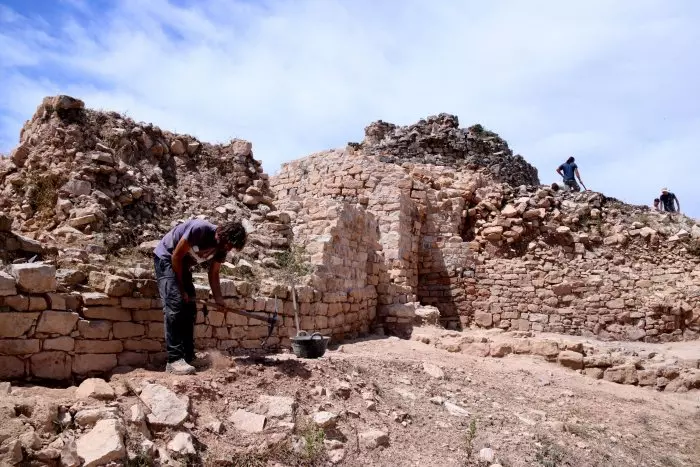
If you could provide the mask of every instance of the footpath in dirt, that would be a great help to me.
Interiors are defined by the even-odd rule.
[[[694,466],[700,458],[700,393],[696,388],[678,392],[663,391],[656,385],[621,384],[567,367],[563,362],[532,353],[502,352],[508,334],[456,333],[426,326],[415,330],[413,341],[379,336],[342,344],[316,360],[297,359],[293,354],[230,356],[209,353],[206,366],[195,376],[176,376],[140,368],[114,375],[107,381],[89,378],[77,387],[53,389],[39,386],[3,384],[0,400],[1,465],[132,465],[281,466],[306,465],[575,466]],[[627,350],[624,343],[615,343],[617,355],[648,359],[661,355],[666,363],[674,359],[682,379],[684,365],[693,365],[688,356],[700,355],[698,344],[683,344],[678,352],[666,344],[635,344]],[[611,344],[586,340],[583,352],[597,346],[606,356]],[[474,355],[487,344],[502,357]],[[532,348],[541,348],[545,339],[521,337]]]

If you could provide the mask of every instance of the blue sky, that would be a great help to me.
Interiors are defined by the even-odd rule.
[[[7,152],[17,144],[20,128],[44,96],[62,93],[82,98],[89,107],[125,112],[134,119],[217,143],[238,136],[252,141],[255,154],[269,174],[275,173],[283,162],[362,139],[364,126],[378,119],[405,125],[441,111],[457,114],[463,127],[479,122],[508,141],[512,149],[538,168],[543,184],[559,180],[554,170],[569,155],[575,155],[587,187],[635,204],[649,204],[663,185],[678,194],[683,212],[700,218],[700,198],[695,167],[700,147],[700,2],[689,0],[592,0],[580,3],[551,0],[403,0],[176,0],[0,0],[0,151]]]

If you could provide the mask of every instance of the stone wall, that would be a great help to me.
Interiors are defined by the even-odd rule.
[[[133,277],[125,277],[96,272],[90,272],[89,286],[80,291],[67,289],[59,283],[55,266],[39,263],[25,263],[11,266],[10,273],[0,272],[0,380],[21,379],[25,378],[63,380],[110,372],[118,367],[160,366],[165,362],[163,312],[156,285],[149,271],[135,269]],[[342,287],[324,292],[302,284],[297,288],[302,328],[308,331],[319,331],[340,341],[349,335],[367,332],[375,310],[373,286],[341,294]],[[287,287],[272,281],[264,281],[256,288],[251,282],[222,279],[222,291],[230,308],[251,311],[273,312],[277,306],[279,317],[278,325],[267,345],[290,348],[290,336],[296,335],[291,296]],[[229,312],[218,311],[212,304],[206,317],[199,310],[195,329],[196,347],[200,349],[215,348],[221,350],[259,348],[268,331],[266,323]],[[342,247],[350,248],[351,234],[331,243],[327,255]],[[208,287],[197,284],[197,299],[208,300],[210,293]],[[356,264],[357,273],[364,274],[366,264],[361,261]],[[365,283],[364,278],[358,276],[358,283]]]
[[[409,162],[384,162],[355,148],[318,153],[283,166],[281,173],[270,180],[277,204],[292,209],[308,202],[318,204],[327,199],[373,215],[379,228],[377,314],[390,333],[398,329],[391,323],[400,317],[406,325],[411,322],[411,310],[416,304],[437,306],[442,324],[454,329],[472,326],[596,335],[602,339],[659,340],[697,339],[700,328],[700,278],[695,271],[700,261],[695,243],[700,236],[700,227],[692,219],[652,212],[647,208],[626,205],[597,193],[567,193],[548,187],[513,187],[468,169]],[[315,221],[311,214],[298,210],[292,229],[298,242],[305,243],[304,226]]]

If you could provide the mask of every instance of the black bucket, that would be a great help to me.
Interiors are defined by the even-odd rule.
[[[310,335],[303,331],[300,331],[297,336],[291,338],[292,344],[292,349],[296,357],[313,359],[314,358],[319,358],[325,354],[330,337],[323,336],[319,333],[314,333]]]

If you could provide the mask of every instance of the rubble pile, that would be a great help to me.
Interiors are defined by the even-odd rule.
[[[496,180],[515,186],[524,185],[539,185],[537,169],[530,165],[522,156],[513,154],[506,141],[495,133],[484,129],[481,125],[477,124],[467,128],[459,128],[458,116],[442,113],[435,116],[430,116],[412,125],[406,126],[399,126],[379,120],[366,127],[364,140],[360,143],[350,143],[349,147],[370,156],[378,157],[381,162],[401,164],[405,162],[417,162],[464,169],[475,171],[483,168]]]
[[[207,144],[187,135],[175,135],[150,124],[138,123],[118,113],[86,109],[82,101],[68,96],[46,97],[21,132],[19,146],[12,151],[10,158],[0,160],[0,209],[13,219],[12,229],[37,240],[62,246],[84,247],[88,244],[110,251],[158,238],[179,220],[201,215],[218,222],[236,217],[252,218],[253,222],[264,223],[268,213],[274,209],[260,161],[253,158],[251,142],[235,139],[224,145]],[[274,244],[284,247],[288,243],[282,228],[268,232],[263,228],[260,233],[275,233]]]

